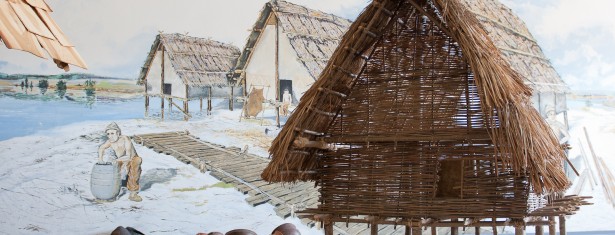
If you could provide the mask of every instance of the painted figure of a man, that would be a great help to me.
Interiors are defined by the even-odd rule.
[[[283,95],[282,98],[282,115],[284,116],[288,116],[289,114],[289,107],[292,101],[292,95],[290,94],[288,89],[284,89]]]
[[[102,164],[104,151],[110,147],[115,153],[117,163],[122,171],[126,172],[125,177],[127,177],[127,187],[130,192],[129,199],[138,202],[142,201],[142,199],[138,194],[140,188],[139,181],[141,173],[141,168],[142,158],[138,156],[130,138],[121,134],[121,131],[118,125],[114,121],[105,128],[105,133],[109,139],[99,147],[98,155],[98,162]]]

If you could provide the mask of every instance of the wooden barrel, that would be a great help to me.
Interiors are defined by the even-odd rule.
[[[120,176],[120,172],[119,168],[117,164],[105,163],[101,164],[97,163],[92,167],[91,180],[91,191],[94,197],[101,200],[114,200],[119,193],[120,188],[121,184]]]

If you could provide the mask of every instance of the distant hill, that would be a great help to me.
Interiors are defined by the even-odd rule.
[[[61,79],[65,80],[88,79],[104,79],[125,80],[137,80],[133,78],[123,78],[113,77],[101,76],[92,74],[80,73],[71,73],[51,75],[29,74],[12,74],[0,73],[0,79],[11,80],[19,80],[27,78],[32,79],[30,78],[39,79]]]

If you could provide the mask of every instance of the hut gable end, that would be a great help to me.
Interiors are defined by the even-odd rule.
[[[267,25],[267,20],[273,16],[278,20],[281,33],[287,37],[290,42],[293,52],[312,78],[316,80],[326,64],[332,53],[339,43],[341,36],[345,33],[351,22],[349,20],[330,14],[314,10],[298,5],[278,0],[274,0],[265,4],[264,8],[262,9],[236,65],[237,76],[241,81],[241,72],[244,72],[251,58],[255,48]]]

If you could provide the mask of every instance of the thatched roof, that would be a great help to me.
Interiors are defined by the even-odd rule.
[[[563,171],[562,166],[565,156],[550,128],[530,103],[532,92],[530,87],[524,83],[523,76],[505,59],[503,50],[497,47],[499,42],[484,29],[478,16],[459,0],[417,1],[382,0],[369,5],[351,26],[331,58],[327,66],[313,86],[305,93],[300,103],[272,144],[270,151],[272,161],[262,174],[263,179],[275,182],[287,182],[316,179],[317,175],[312,174],[318,166],[319,156],[325,151],[318,149],[295,149],[292,143],[300,137],[315,140],[322,140],[335,120],[338,116],[346,97],[352,94],[354,84],[361,78],[361,73],[381,35],[387,31],[392,22],[398,25],[405,25],[404,19],[395,18],[396,12],[403,10],[415,10],[437,25],[447,35],[453,38],[463,53],[463,60],[469,65],[480,104],[480,111],[483,116],[487,133],[494,147],[494,156],[507,156],[504,163],[518,174],[527,176],[535,192],[541,193],[546,192],[561,191],[568,187],[569,183]],[[393,128],[400,123],[391,122],[388,128]],[[365,103],[354,103],[355,106],[370,105]],[[397,52],[396,48],[390,48],[390,53]],[[479,0],[475,2],[490,2],[490,0]],[[403,76],[392,75],[392,79]],[[438,71],[430,71],[426,73],[438,73]],[[409,136],[413,133],[401,133]],[[396,136],[386,136],[390,139]]]
[[[47,57],[45,51],[50,55],[58,67],[68,71],[69,67],[68,64],[72,64],[87,70],[87,66],[72,44],[68,40],[60,28],[50,16],[52,11],[48,4],[43,0],[0,0],[0,38],[9,49],[15,49],[29,52],[39,57],[43,58]]]
[[[510,64],[512,68],[524,78],[524,82],[536,92],[547,92],[564,93],[569,91],[569,88],[551,65],[550,61],[546,58],[536,40],[529,31],[522,20],[507,7],[496,0],[483,1],[467,0],[461,1],[464,5],[472,14],[476,16],[482,27],[492,40],[501,53],[504,59]]]
[[[159,48],[163,48],[169,57],[172,66],[179,77],[188,85],[192,87],[223,86],[228,84],[227,74],[231,71],[240,53],[238,48],[232,45],[227,44],[208,39],[198,38],[180,34],[159,34],[156,38],[147,57],[138,79],[139,83],[143,83],[155,55]]]
[[[341,38],[348,28],[352,21],[337,16],[283,1],[273,0],[265,4],[258,17],[247,40],[246,44],[236,66],[236,71],[243,71],[246,67],[251,54],[260,36],[266,25],[268,17],[273,14],[279,21],[281,31],[290,41],[292,47],[296,53],[298,58],[306,68],[311,76],[316,79],[324,68],[328,60],[339,43]]]

